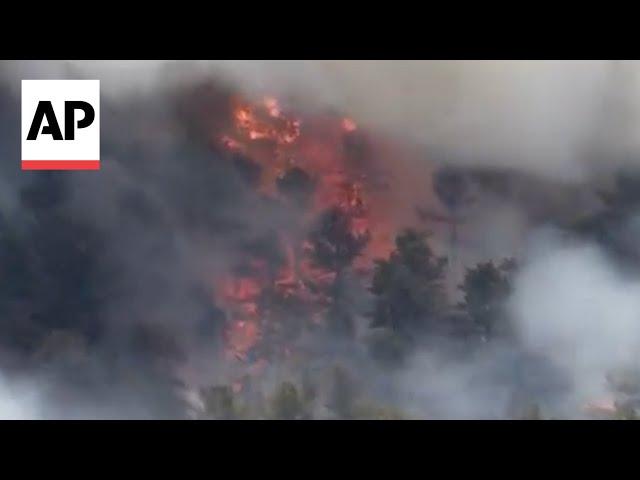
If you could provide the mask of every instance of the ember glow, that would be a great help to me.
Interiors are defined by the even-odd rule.
[[[241,154],[260,168],[260,178],[256,188],[259,194],[303,210],[298,223],[279,236],[282,261],[275,269],[266,269],[267,259],[253,258],[250,277],[230,275],[217,283],[216,300],[226,309],[231,319],[227,335],[227,350],[232,357],[244,360],[254,357],[248,354],[259,347],[262,330],[275,327],[268,322],[279,322],[268,306],[270,296],[302,305],[312,323],[321,325],[327,309],[333,301],[329,292],[341,271],[351,267],[365,280],[369,277],[375,258],[385,258],[393,248],[393,224],[381,215],[373,215],[375,203],[385,203],[384,194],[369,181],[375,169],[363,153],[367,140],[352,118],[337,116],[300,117],[290,112],[271,96],[253,103],[237,97],[231,101],[231,130],[213,133],[213,137],[219,139],[219,146],[231,154]],[[319,258],[332,258],[328,263]]]
[[[0,155],[2,159],[0,206],[0,400],[18,398],[23,405],[33,389],[39,410],[18,415],[48,418],[359,419],[640,418],[640,216],[640,156],[636,138],[638,65],[624,62],[503,62],[269,61],[173,62],[157,72],[138,62],[0,62]],[[20,78],[35,78],[99,78],[104,91],[101,127],[104,168],[96,175],[20,172]],[[141,67],[139,80],[128,67]]]

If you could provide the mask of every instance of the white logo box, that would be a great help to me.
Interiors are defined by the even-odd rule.
[[[100,168],[100,80],[22,80],[22,115],[21,124],[22,170],[96,170]],[[34,121],[38,104],[42,101],[50,101],[60,130],[65,137],[65,102],[78,101],[90,103],[96,116],[91,124],[83,128],[77,128],[78,122],[82,122],[84,113],[80,110],[75,110],[74,129],[74,138],[57,140],[50,134],[41,131],[48,126],[47,116],[43,118],[35,140],[28,140],[27,137]]]

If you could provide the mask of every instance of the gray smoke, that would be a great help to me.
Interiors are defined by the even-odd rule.
[[[206,342],[214,342],[215,332],[201,330],[211,315],[209,292],[198,292],[213,272],[224,270],[252,242],[263,239],[288,220],[265,204],[256,213],[254,197],[230,171],[207,160],[201,146],[192,146],[169,101],[175,92],[201,79],[213,78],[249,95],[273,94],[305,111],[336,109],[354,118],[362,128],[414,145],[422,154],[399,163],[398,171],[420,172],[406,196],[408,213],[430,187],[430,169],[417,170],[418,163],[462,166],[493,172],[509,172],[513,190],[507,195],[481,191],[476,205],[468,210],[460,247],[460,270],[482,259],[517,256],[524,262],[509,306],[521,345],[495,345],[465,357],[453,355],[448,348],[420,351],[403,371],[389,380],[399,392],[394,401],[421,416],[440,418],[504,418],[516,392],[523,389],[562,416],[573,416],[586,401],[609,393],[603,379],[610,370],[637,364],[640,310],[638,281],[621,272],[601,248],[592,243],[575,245],[557,237],[536,234],[546,224],[565,224],[599,206],[594,190],[621,165],[637,166],[639,147],[636,131],[640,125],[640,69],[635,62],[406,62],[368,61],[56,62],[33,61],[0,63],[4,91],[0,125],[7,126],[0,147],[5,163],[18,165],[17,121],[20,78],[100,78],[103,92],[104,167],[99,176],[85,173],[65,177],[63,208],[70,218],[94,225],[107,244],[100,266],[116,268],[125,279],[100,307],[100,338],[81,362],[86,379],[67,378],[68,364],[56,358],[52,372],[29,372],[36,380],[46,374],[47,382],[3,380],[0,384],[0,416],[9,418],[76,417],[172,417],[182,415],[179,395],[174,394],[173,376],[157,372],[180,372],[180,378],[225,376],[225,365],[218,365]],[[34,179],[6,166],[0,177],[2,214],[28,226],[33,213],[22,209],[20,189]],[[207,168],[198,182],[180,161],[188,156],[191,168]],[[78,399],[72,409],[61,408],[67,395]],[[382,381],[377,373],[366,371],[372,385]],[[66,327],[45,324],[47,332]],[[237,222],[248,215],[256,221]]]
[[[640,116],[640,69],[637,62],[587,61],[222,61],[196,62],[76,61],[72,62],[27,62],[12,64],[10,75],[16,78],[64,76],[70,72],[102,79],[104,92],[108,95],[137,94],[169,84],[178,84],[212,74],[232,81],[239,89],[258,95],[268,93],[295,99],[297,103],[313,108],[336,108],[351,115],[365,126],[400,136],[428,148],[427,155],[443,154],[465,165],[506,167],[573,181],[584,179],[589,173],[592,161],[599,167],[612,158],[591,158],[592,152],[625,161],[638,150],[637,132]]]
[[[569,246],[555,238],[536,239],[529,257],[529,264],[518,277],[512,304],[513,313],[522,337],[530,349],[551,359],[571,376],[573,382],[574,400],[583,405],[590,400],[604,397],[611,392],[605,381],[607,373],[637,367],[640,342],[640,280],[623,274],[615,268],[602,250],[593,245]]]

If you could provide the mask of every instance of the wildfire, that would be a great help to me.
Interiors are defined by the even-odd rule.
[[[369,272],[374,257],[386,255],[393,248],[388,234],[372,233],[372,227],[381,225],[379,219],[372,219],[370,204],[372,193],[361,165],[355,165],[345,145],[346,136],[354,135],[359,128],[351,118],[305,119],[305,130],[301,120],[288,114],[275,98],[267,97],[253,104],[237,98],[233,102],[232,118],[233,130],[220,134],[220,145],[228,151],[239,152],[261,167],[259,192],[297,207],[303,207],[301,197],[289,196],[287,185],[295,192],[305,188],[310,190],[302,225],[297,230],[309,230],[328,212],[332,212],[325,224],[315,228],[320,230],[315,240],[294,235],[282,235],[281,240],[284,262],[272,275],[265,273],[265,262],[261,262],[255,277],[232,276],[223,280],[217,288],[217,300],[229,313],[231,320],[227,333],[228,350],[237,358],[246,359],[248,354],[259,342],[262,334],[261,327],[270,314],[269,308],[262,303],[263,296],[273,295],[282,300],[307,305],[308,319],[314,323],[321,323],[326,309],[332,302],[329,290],[344,264],[352,262],[357,272]],[[337,258],[329,263],[318,260],[323,255]],[[286,345],[284,351],[291,351]]]
[[[246,104],[239,105],[234,112],[235,125],[237,134],[252,141],[265,139],[275,142],[280,145],[286,145],[291,144],[296,141],[300,133],[300,121],[288,118],[281,114],[281,110],[276,100],[272,98],[265,98],[262,102],[254,107]]]
[[[260,337],[258,300],[262,290],[261,286],[255,278],[247,277],[227,277],[220,280],[216,291],[221,292],[217,298],[218,302],[226,307],[231,318],[231,322],[225,332],[227,351],[228,356],[237,358],[244,359],[249,351],[255,346]]]

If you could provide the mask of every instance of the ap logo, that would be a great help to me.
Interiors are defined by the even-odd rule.
[[[22,170],[98,170],[100,166],[100,90],[99,80],[22,80]]]

